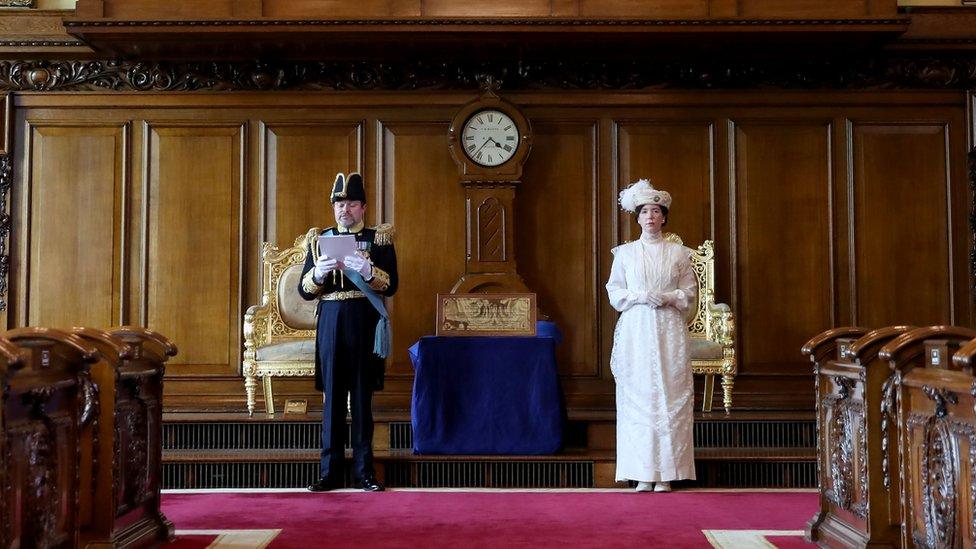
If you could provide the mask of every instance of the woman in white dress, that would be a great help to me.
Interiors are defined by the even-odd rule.
[[[661,232],[667,221],[671,200],[669,193],[654,189],[647,180],[641,180],[619,193],[622,209],[635,214],[642,231],[639,240],[614,247],[611,274],[606,285],[611,305],[621,313],[616,326],[610,364],[616,383],[617,457],[616,481],[637,481],[637,491],[670,491],[670,480],[695,479],[693,436],[693,383],[685,315],[697,301],[697,286],[690,260],[690,250],[681,245],[666,241]]]

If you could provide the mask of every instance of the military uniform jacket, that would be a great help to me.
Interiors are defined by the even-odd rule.
[[[315,228],[309,231],[307,240],[309,248],[306,253],[305,261],[298,290],[305,300],[317,300],[316,365],[316,389],[323,390],[323,376],[332,375],[336,357],[334,352],[337,327],[340,321],[346,326],[353,325],[360,327],[361,338],[357,338],[357,356],[352,358],[354,368],[365,368],[375,379],[374,390],[382,389],[384,376],[384,360],[373,353],[374,337],[379,314],[348,277],[338,271],[328,272],[320,285],[313,278],[315,262],[318,258],[317,235],[355,234],[358,253],[365,256],[372,265],[372,278],[366,282],[380,296],[392,296],[397,290],[398,282],[396,257],[393,242],[392,226],[385,224],[374,228],[349,229],[334,227],[318,232]]]

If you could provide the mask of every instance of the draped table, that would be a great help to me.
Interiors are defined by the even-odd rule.
[[[544,455],[556,453],[561,447],[564,409],[555,360],[555,348],[561,337],[552,322],[539,322],[536,337],[423,337],[408,349],[415,373],[412,403],[413,451],[419,454],[489,455]]]

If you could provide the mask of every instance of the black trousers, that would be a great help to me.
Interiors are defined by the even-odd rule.
[[[321,476],[341,480],[345,443],[347,438],[346,419],[347,402],[351,416],[351,444],[353,451],[353,472],[357,480],[374,476],[372,442],[374,427],[371,407],[375,373],[370,371],[369,365],[372,359],[372,342],[376,322],[372,307],[364,298],[330,304],[335,308],[330,311],[320,310],[335,327],[332,345],[324,345],[320,337],[319,346],[324,403],[322,425],[322,447],[320,467]],[[331,360],[322,360],[325,353],[331,353]]]

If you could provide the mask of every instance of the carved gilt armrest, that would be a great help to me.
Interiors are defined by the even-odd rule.
[[[267,298],[262,305],[255,305],[248,308],[244,316],[243,332],[244,338],[243,372],[249,415],[253,415],[256,400],[257,376],[257,348],[268,341],[269,327],[269,309]]]
[[[728,414],[732,406],[732,393],[735,376],[737,372],[737,365],[735,353],[735,325],[734,316],[728,304],[720,303],[715,303],[713,298],[710,294],[707,311],[708,338],[721,345],[723,350],[722,367],[723,406]]]
[[[710,301],[708,305],[708,311],[709,335],[712,340],[727,348],[734,347],[735,326],[733,315],[730,308],[727,304]]]

